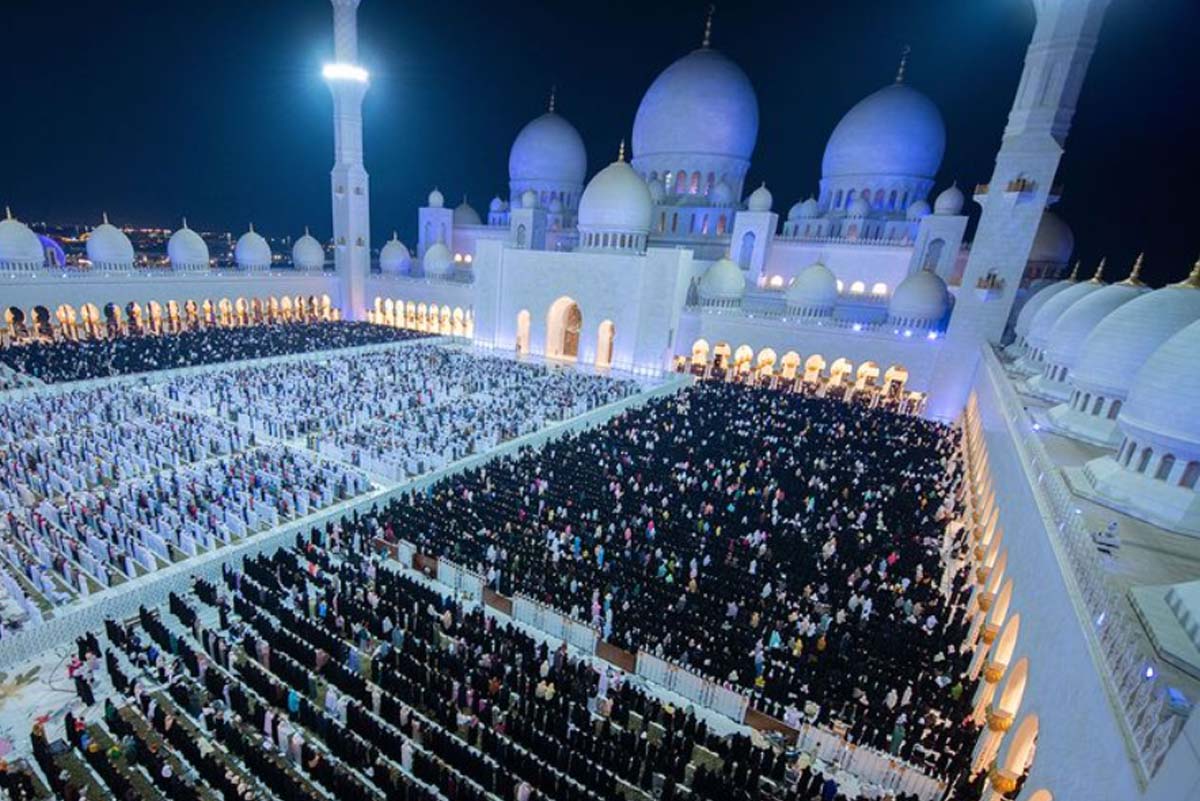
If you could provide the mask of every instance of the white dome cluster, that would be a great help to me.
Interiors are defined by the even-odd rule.
[[[240,236],[235,245],[235,260],[238,267],[245,270],[258,270],[270,268],[272,261],[272,255],[270,247],[265,238],[255,231],[252,222],[247,232]]]
[[[23,223],[13,217],[10,210],[6,209],[5,219],[0,220],[0,268],[8,270],[36,270],[43,266],[45,256],[41,241],[35,233]]]
[[[739,303],[744,295],[746,288],[746,280],[742,270],[726,256],[717,260],[706,270],[699,283],[698,291],[702,301],[709,305],[723,305]]]
[[[380,269],[385,273],[405,273],[411,270],[411,255],[408,249],[398,238],[398,234],[393,231],[393,237],[382,248],[380,254]]]
[[[210,265],[210,257],[207,245],[199,234],[188,227],[186,218],[183,218],[181,228],[172,233],[167,244],[168,260],[173,270],[179,271],[200,270],[207,269]]]
[[[937,326],[945,316],[950,306],[950,295],[945,281],[935,273],[929,270],[920,270],[910,275],[897,285],[891,297],[888,308],[888,319],[890,323],[916,328],[932,328]]]
[[[320,270],[324,268],[326,255],[324,249],[318,240],[310,234],[308,227],[306,225],[304,234],[293,243],[292,252],[292,261],[295,268],[301,270]]]
[[[823,317],[831,314],[838,298],[837,280],[832,271],[822,263],[816,262],[800,271],[785,292],[785,299],[789,314],[810,317]]]
[[[106,212],[101,223],[89,233],[86,243],[87,256],[94,269],[109,270],[127,270],[133,268],[135,259],[134,249],[127,235],[117,227],[109,223]]]
[[[647,184],[624,159],[624,145],[622,144],[618,159],[595,175],[584,190],[579,203],[578,222],[581,249],[591,251],[601,250],[639,252],[644,250],[652,219],[653,203]]]
[[[447,277],[454,271],[454,261],[449,249],[444,243],[436,242],[428,248],[422,260],[422,269],[426,277],[441,278]]]

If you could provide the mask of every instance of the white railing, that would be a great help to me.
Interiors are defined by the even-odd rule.
[[[1155,654],[1142,637],[1139,624],[1121,586],[1105,571],[1084,522],[1075,498],[1043,444],[994,351],[985,347],[982,356],[983,369],[1047,523],[1046,530],[1093,656],[1144,782],[1154,775],[1185,721],[1169,708],[1166,682],[1161,678]]]

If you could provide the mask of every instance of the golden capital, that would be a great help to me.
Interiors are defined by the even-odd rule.
[[[985,613],[989,611],[994,601],[994,594],[990,593],[981,593],[978,599],[978,607]]]
[[[986,711],[986,717],[987,725],[990,731],[998,733],[1006,732],[1013,725],[1015,718],[1012,714],[995,711],[992,704],[988,704]]]
[[[1000,769],[994,764],[988,773],[989,781],[994,789],[1001,794],[1006,796],[1015,791],[1017,786],[1017,778]]]
[[[979,567],[976,571],[976,576],[977,584],[982,585],[986,583],[990,570],[988,567]]]
[[[982,633],[982,639],[985,644],[990,645],[992,644],[998,635],[1000,627],[992,625],[986,625]]]
[[[983,673],[984,680],[990,684],[998,684],[1004,675],[1005,666],[994,662],[990,662],[985,667]]]

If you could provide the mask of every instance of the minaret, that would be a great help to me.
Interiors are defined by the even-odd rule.
[[[947,333],[930,386],[929,414],[946,419],[954,418],[965,403],[981,347],[999,343],[1004,332],[1040,221],[1048,200],[1089,62],[1096,46],[1098,33],[1110,0],[1032,0],[1036,11],[1036,24],[990,183],[975,196],[983,208]]]
[[[990,183],[977,198],[983,209],[967,263],[949,331],[949,337],[997,344],[1002,337],[1058,167],[1086,73],[1109,0],[1034,0],[1036,24]]]
[[[332,0],[334,19],[335,62],[324,66],[323,75],[329,84],[334,103],[335,162],[331,174],[334,257],[340,292],[340,306],[343,320],[364,319],[366,314],[365,281],[370,269],[369,178],[364,166],[361,105],[368,86],[369,73],[357,63],[357,10],[360,0]]]

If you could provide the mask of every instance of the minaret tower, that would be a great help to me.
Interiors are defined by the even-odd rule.
[[[965,403],[981,346],[1000,343],[1050,193],[1090,59],[1096,46],[1099,29],[1110,0],[1034,0],[1036,24],[990,183],[976,193],[982,212],[951,318],[948,333],[930,384],[929,414],[946,419],[954,418]]]
[[[1036,11],[1036,24],[990,183],[976,198],[982,207],[982,214],[967,263],[949,333],[951,337],[993,343],[1001,340],[1054,179],[1103,18],[1110,0],[1032,0]]]
[[[336,272],[338,277],[342,318],[348,320],[364,318],[366,312],[365,283],[370,267],[369,178],[363,163],[362,102],[368,87],[369,74],[358,63],[356,14],[360,0],[332,0],[334,20],[335,62],[324,66],[323,75],[330,87],[334,103],[335,162],[331,173],[332,209]]]

